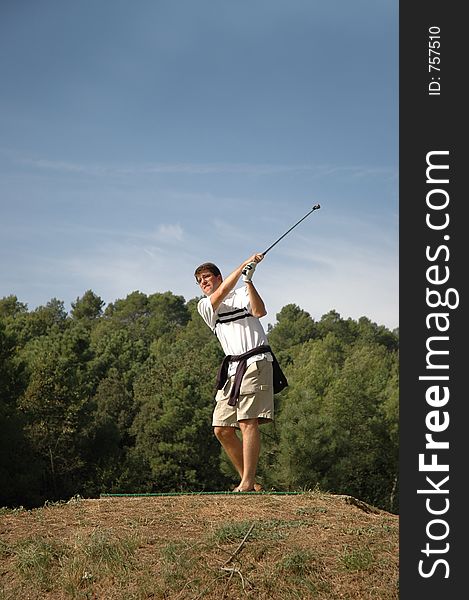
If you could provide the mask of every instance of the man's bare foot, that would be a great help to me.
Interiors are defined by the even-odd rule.
[[[248,489],[249,488],[243,488],[239,485],[232,490],[234,492],[259,492],[263,491],[262,485],[258,483],[254,483],[253,487]]]

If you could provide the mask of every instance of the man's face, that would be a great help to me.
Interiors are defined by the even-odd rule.
[[[209,271],[204,271],[198,274],[197,279],[199,285],[201,289],[206,296],[210,296],[220,285],[222,281],[221,275],[216,276]]]

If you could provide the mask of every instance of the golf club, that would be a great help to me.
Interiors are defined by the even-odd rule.
[[[320,204],[317,204],[313,206],[311,210],[296,223],[289,229],[269,247],[263,253],[264,256],[279,242],[291,231],[300,223],[305,219],[314,211],[320,208]]]

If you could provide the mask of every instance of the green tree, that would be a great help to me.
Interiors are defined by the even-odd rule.
[[[276,315],[277,321],[274,326],[269,325],[268,330],[268,335],[269,343],[275,353],[279,352],[304,343],[317,336],[315,323],[310,314],[294,304],[288,304],[282,308],[280,312]]]
[[[271,462],[265,466],[269,483],[290,489],[318,486],[334,492],[351,494],[390,510],[397,509],[397,463],[398,443],[397,418],[398,394],[398,355],[391,349],[396,342],[385,331],[364,320],[359,323],[350,320],[345,322],[333,311],[322,320],[322,339],[312,339],[300,346],[286,372],[290,385],[281,395],[276,407],[277,416],[276,431],[278,445],[271,444],[267,458]]]
[[[71,304],[72,308],[71,315],[74,319],[79,319],[96,320],[101,316],[103,311],[104,301],[91,290],[87,290],[82,297],[78,297],[75,302]]]
[[[352,319],[344,320],[336,310],[332,310],[323,315],[317,325],[318,335],[323,338],[329,333],[336,334],[337,338],[342,340],[346,343],[351,343],[357,338],[357,323]]]
[[[390,423],[386,419],[386,406],[389,402],[389,395],[393,393],[392,379],[395,371],[395,356],[387,353],[385,347],[375,344],[363,344],[352,349],[344,364],[339,377],[335,381],[326,398],[326,403],[330,424],[330,434],[334,442],[331,466],[322,478],[323,485],[329,489],[350,494],[388,509],[397,470],[397,449],[395,436],[391,435]]]
[[[63,301],[54,298],[47,302],[45,306],[39,306],[33,311],[28,313],[22,329],[23,338],[21,341],[24,343],[35,338],[47,335],[53,331],[63,331],[67,324],[67,314],[65,310]]]
[[[66,327],[67,321],[67,314],[65,310],[63,302],[55,298],[51,299],[46,305],[37,307],[34,311],[28,312],[26,304],[19,302],[15,296],[9,296],[0,300],[0,317],[4,320],[6,331],[14,336],[18,345],[22,347],[29,341],[40,336],[46,335],[53,330],[62,330]]]
[[[149,355],[149,350],[148,343],[143,339],[135,339],[134,333],[125,327],[99,328],[99,332],[94,329],[91,333],[91,347],[94,354],[93,364],[91,366],[99,380],[106,378],[110,371],[114,369],[118,371],[128,390],[131,391],[135,379]]]
[[[148,304],[150,311],[149,330],[153,338],[157,338],[167,334],[173,334],[178,330],[186,326],[190,318],[190,314],[185,302],[184,298],[168,291],[163,293],[157,293],[153,294],[148,297]]]
[[[302,345],[294,364],[287,366],[286,373],[289,383],[276,408],[278,416],[279,444],[271,471],[278,479],[271,482],[287,489],[311,488],[320,482],[324,473],[330,468],[331,444],[329,422],[325,409],[325,397],[338,376],[343,365],[346,347],[333,333],[328,333],[323,340],[312,340]]]
[[[114,331],[126,330],[129,334],[132,340],[148,340],[148,325],[150,317],[150,311],[147,295],[139,291],[135,291],[127,295],[126,299],[117,299],[115,302],[108,304],[104,312],[104,317],[97,326],[94,335],[99,337],[102,333],[108,333]]]
[[[392,332],[383,325],[379,326],[366,317],[359,317],[357,329],[357,335],[360,340],[371,343],[374,342],[384,346],[391,351],[396,351],[399,346],[398,334],[397,331]]]
[[[17,295],[10,295],[0,299],[0,318],[13,317],[23,314],[27,313],[27,305],[18,301]]]
[[[195,312],[193,302],[188,308],[194,318],[186,326],[173,341],[163,340],[152,346],[152,353],[145,370],[136,382],[135,397],[140,407],[133,426],[136,437],[136,452],[149,467],[152,480],[145,483],[155,491],[215,489],[225,481],[220,471],[220,447],[213,435],[211,424],[215,377],[221,354],[217,340]]]
[[[125,467],[129,450],[134,446],[134,440],[129,431],[136,414],[136,407],[133,397],[120,373],[116,368],[112,367],[109,372],[98,384],[92,402],[92,418],[83,434],[83,456],[87,466],[87,481],[83,484],[87,494],[96,495],[103,492],[118,492],[127,490],[120,487],[119,483],[122,479],[122,472]]]
[[[103,491],[152,491],[226,489],[232,470],[211,429],[215,376],[223,355],[219,342],[197,312],[198,297],[187,301],[169,292],[146,295],[137,291],[108,305],[104,311],[102,299],[90,290],[73,303],[70,317],[58,298],[31,311],[13,295],[0,299],[0,498],[4,504],[38,505],[46,499],[60,499],[78,493],[94,496]],[[398,330],[390,331],[364,317],[344,320],[334,309],[315,322],[308,313],[292,303],[278,312],[276,326],[269,326],[268,339],[291,385],[275,397],[276,423],[260,428],[263,441],[259,472],[266,487],[294,489],[318,486],[340,493],[348,493],[390,510],[398,510],[398,351]]]
[[[190,316],[184,300],[181,296],[175,296],[171,292],[159,293],[148,296],[138,291],[130,294],[124,299],[118,300],[108,305],[102,318],[93,329],[91,334],[93,347],[97,357],[98,367],[105,374],[109,368],[115,367],[123,374],[127,384],[131,387],[135,377],[149,355],[151,346],[161,338],[167,336],[171,340],[179,329],[183,329],[189,321]]]
[[[23,383],[21,368],[15,359],[16,340],[6,333],[4,321],[0,318],[0,462],[0,506],[28,505],[35,504],[39,499],[39,490],[40,482],[36,474],[39,466],[35,459],[31,448],[24,435],[23,428],[23,419],[16,406],[16,399],[21,392]]]
[[[87,366],[92,357],[86,328],[76,326],[60,331],[53,329],[48,336],[44,335],[29,342],[22,352],[29,374],[27,386],[18,401],[18,407],[22,414],[25,422],[25,434],[37,456],[44,466],[43,477],[44,495],[50,499],[63,498],[74,494],[80,486],[84,465],[81,448],[81,433],[86,426],[90,408],[89,400],[96,384],[90,377]]]

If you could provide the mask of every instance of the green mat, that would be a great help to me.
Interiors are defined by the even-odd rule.
[[[100,498],[113,497],[153,497],[172,496],[193,495],[197,496],[202,495],[231,495],[235,496],[244,495],[296,495],[307,494],[308,492],[263,491],[255,492],[245,492],[223,491],[217,491],[207,492],[202,491],[200,492],[171,492],[149,493],[104,493],[100,494]]]

